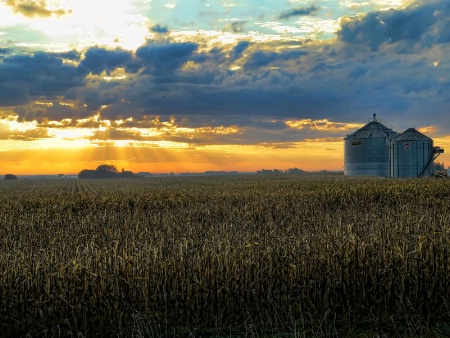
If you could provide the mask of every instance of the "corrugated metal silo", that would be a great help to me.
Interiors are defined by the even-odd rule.
[[[345,146],[344,163],[344,174],[347,176],[373,176],[390,177],[389,171],[390,167],[389,162],[389,143],[398,133],[381,123],[374,114],[373,120],[351,134],[344,139]]]
[[[395,137],[394,141],[391,146],[390,158],[391,166],[391,177],[412,177],[431,176],[434,170],[432,164],[439,149],[434,149],[433,144],[433,140],[425,135],[413,128],[410,128],[399,135]]]

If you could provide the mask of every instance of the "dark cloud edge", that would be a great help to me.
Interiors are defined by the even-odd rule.
[[[408,81],[407,77],[396,79],[396,93],[390,93],[377,108],[374,103],[385,95],[383,86],[393,86],[374,74],[373,66],[385,73],[389,63],[399,66],[402,55],[418,55],[438,45],[446,49],[450,40],[450,32],[443,18],[450,14],[450,5],[443,1],[404,9],[369,13],[364,16],[343,22],[335,40],[319,45],[304,42],[298,50],[266,51],[262,45],[241,40],[230,52],[215,48],[207,52],[199,52],[199,43],[192,42],[150,41],[133,52],[118,48],[112,49],[96,46],[88,48],[84,53],[73,51],[58,53],[35,52],[31,55],[12,55],[8,49],[1,55],[0,74],[8,86],[2,85],[0,99],[4,106],[21,106],[32,100],[80,100],[88,107],[83,116],[97,112],[102,105],[118,105],[118,92],[122,93],[131,104],[129,112],[121,115],[137,117],[149,112],[158,115],[172,115],[190,117],[204,114],[211,121],[223,114],[231,114],[241,107],[253,106],[245,110],[248,117],[241,117],[243,123],[248,123],[252,116],[298,117],[333,118],[331,111],[345,111],[351,108],[370,104],[367,115],[384,109],[405,112],[414,104],[424,104],[418,99],[414,102],[409,102],[409,93],[421,93],[436,85],[432,80]],[[120,68],[137,79],[129,82],[134,91],[117,81],[111,81],[107,84],[94,84],[86,78],[93,75],[110,74]],[[45,110],[24,112],[18,109],[19,116],[26,120],[38,119],[46,114]],[[200,71],[184,72],[180,71],[189,61],[200,65]],[[352,113],[336,115],[342,120],[355,120],[357,113],[354,108]],[[416,60],[403,66],[417,70],[425,64]],[[242,64],[241,70],[235,71],[226,70],[228,66],[240,60]],[[341,90],[344,83],[355,86],[356,90]],[[369,56],[367,60],[357,61],[357,54]],[[365,96],[375,102],[365,102],[357,97]],[[444,83],[440,88],[443,94],[450,85]],[[218,111],[209,117],[208,106]],[[66,116],[55,111],[50,117]],[[346,78],[339,78],[338,72],[346,72]],[[137,95],[145,87],[149,94]],[[111,119],[120,115],[110,110]],[[77,65],[66,64],[63,60],[74,61]],[[443,106],[448,102],[448,98],[438,103]],[[336,58],[340,62],[328,62],[330,58]],[[329,83],[330,77],[336,82],[335,86]],[[304,70],[303,74],[297,75],[297,70]],[[174,94],[179,98],[178,102],[173,100]],[[398,26],[404,27],[399,33]],[[244,60],[244,52],[248,54]]]

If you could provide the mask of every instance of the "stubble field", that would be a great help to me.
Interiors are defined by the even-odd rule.
[[[197,337],[204,336],[409,336],[450,336],[450,179],[414,179],[346,178],[341,176],[285,175],[268,176],[246,175],[223,177],[177,177],[119,180],[0,181],[0,330],[3,336],[161,336]]]

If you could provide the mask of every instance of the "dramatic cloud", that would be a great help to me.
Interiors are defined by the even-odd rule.
[[[151,69],[155,73],[163,75],[165,74],[169,74],[176,70],[184,64],[191,58],[193,53],[197,50],[198,46],[196,43],[184,42],[186,43],[161,44],[151,44],[141,47],[136,50],[136,56],[140,59],[147,69]]]
[[[28,92],[26,87],[19,84],[14,84],[10,85],[0,84],[0,106],[12,106],[24,104],[28,101]],[[0,68],[0,74],[2,73]]]
[[[95,75],[101,74],[104,71],[109,75],[111,71],[112,71],[119,67],[124,67],[130,62],[132,57],[131,52],[119,49],[112,50],[108,50],[103,48],[94,47],[87,50],[82,61],[79,66],[79,69],[83,71],[85,70]]]
[[[223,30],[225,31],[229,31],[235,33],[240,33],[244,32],[244,28],[247,21],[245,20],[241,20],[243,21],[235,21],[226,26]]]
[[[169,32],[168,28],[164,26],[164,27],[158,24],[155,25],[150,28],[150,30],[151,32],[159,34],[165,34]]]
[[[319,8],[313,5],[312,6],[305,8],[299,8],[293,9],[286,11],[279,15],[279,19],[283,20],[288,19],[292,17],[305,16],[314,15],[317,11],[318,13]]]
[[[68,119],[74,122],[70,124],[65,124],[62,126],[73,126],[77,120],[85,119],[92,115],[92,111],[89,111],[85,105],[81,104],[63,104],[59,102],[38,103],[34,103],[15,109],[16,114],[18,115],[19,121],[36,121],[44,126],[47,125],[47,121],[63,121]]]
[[[14,55],[5,57],[0,64],[0,76],[2,89],[0,92],[0,106],[6,106],[26,104],[28,100],[44,98],[49,99],[56,97],[58,95],[66,95],[70,89],[83,85],[85,79],[75,66],[68,63],[63,63],[63,58],[56,54],[41,52],[36,52],[32,55]]]
[[[70,14],[72,10],[65,10],[61,9],[49,10],[46,0],[35,0],[37,1],[29,0],[7,0],[6,4],[12,8],[15,13],[19,13],[25,16],[30,17],[49,17],[53,15],[60,16]]]
[[[279,65],[282,61],[295,60],[297,63],[301,57],[308,54],[308,52],[304,50],[291,50],[287,51],[283,51],[282,53],[269,52],[265,52],[259,51],[255,52],[250,56],[245,64],[245,70],[258,70],[259,68],[268,66],[272,64]]]
[[[446,2],[438,2],[400,10],[391,9],[387,11],[373,12],[358,18],[349,18],[347,22],[345,20],[337,34],[340,40],[351,45],[368,46],[372,51],[376,51],[384,44],[397,44],[402,43],[402,51],[409,52],[414,52],[413,47],[428,48],[435,43],[444,43],[449,42],[449,36],[448,29],[450,24],[448,20],[450,13],[450,3]]]
[[[0,129],[3,140],[43,140],[53,137],[91,142],[103,147],[133,142],[134,147],[156,147],[163,144],[168,147],[245,146],[282,149],[298,148],[301,142],[314,143],[314,149],[337,149],[342,138],[376,114],[401,131],[409,127],[425,128],[430,135],[446,140],[450,126],[448,111],[450,104],[450,27],[450,2],[436,1],[393,9],[343,16],[333,38],[324,39],[291,35],[291,31],[322,30],[325,7],[321,0],[314,6],[294,9],[277,18],[278,9],[269,2],[248,9],[245,15],[237,16],[245,5],[211,9],[203,3],[202,13],[208,12],[214,29],[173,30],[181,21],[189,27],[196,26],[177,14],[180,6],[186,12],[193,1],[164,11],[162,15],[176,16],[172,21],[162,16],[151,28],[145,41],[133,50],[98,42],[89,46],[37,50],[26,42],[6,44],[0,50],[0,113],[12,112],[16,123],[27,125],[24,129],[10,127],[6,121]],[[289,18],[302,15],[302,19],[288,25],[276,20]],[[272,26],[288,32],[276,36],[266,33]],[[11,25],[0,38],[11,35],[12,26],[17,34],[17,26]],[[261,30],[253,31],[258,20]],[[256,19],[254,12],[265,14]]]
[[[236,21],[231,24],[232,31],[236,33],[242,33],[244,30],[245,22],[247,21]]]
[[[0,48],[0,55],[4,55],[8,54],[10,50],[7,48]]]
[[[240,41],[234,46],[230,54],[230,57],[234,60],[239,59],[244,52],[251,44],[251,42],[247,41]]]
[[[40,139],[50,138],[51,136],[46,128],[35,128],[37,129],[26,130],[28,131],[17,132],[9,137],[10,140],[14,140],[29,141],[33,140]]]

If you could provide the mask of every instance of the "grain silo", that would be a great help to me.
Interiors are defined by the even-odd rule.
[[[431,176],[434,172],[434,168],[433,164],[435,159],[444,151],[442,148],[433,146],[433,140],[420,132],[413,128],[409,128],[402,133],[396,136],[391,145],[390,157],[391,169],[391,177],[416,177]]]
[[[347,176],[373,176],[390,177],[390,171],[389,158],[390,151],[389,149],[390,143],[398,133],[384,125],[376,117],[374,113],[373,119],[368,123],[345,138],[344,168],[344,174]]]

